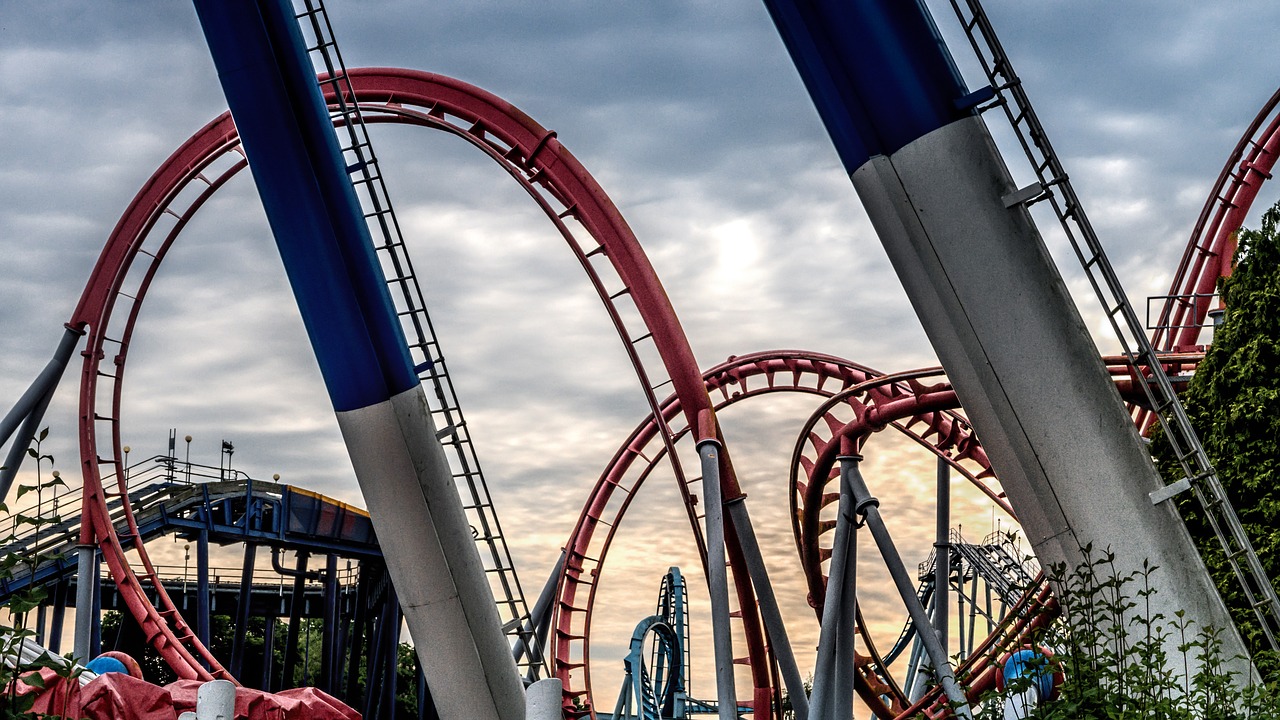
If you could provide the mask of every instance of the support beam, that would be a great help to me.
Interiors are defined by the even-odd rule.
[[[856,658],[855,654],[856,638],[857,605],[856,588],[858,546],[857,525],[851,523],[846,541],[842,586],[838,611],[839,617],[835,653],[832,712],[834,720],[853,720],[853,700],[855,688]],[[847,484],[842,482],[842,495],[848,491]]]
[[[544,651],[557,591],[568,553],[562,550],[533,607],[513,650],[513,656],[517,664],[527,656],[530,660],[529,669],[525,677],[525,682],[530,684],[539,680],[540,671],[546,662]]]
[[[231,675],[243,682],[244,655],[246,644],[246,636],[249,619],[252,593],[252,584],[257,548],[256,544],[250,542],[245,544],[239,593],[230,669]]]
[[[34,641],[42,647],[48,647],[46,635],[47,627],[48,606],[43,603],[36,607],[36,623]]]
[[[68,580],[64,577],[59,580],[54,589],[50,637],[48,643],[48,649],[55,655],[61,654],[62,638],[69,586]]]
[[[338,638],[338,579],[337,575],[338,567],[337,556],[329,553],[326,558],[326,566],[324,576],[324,596],[323,623],[320,677],[319,687],[330,695],[336,691],[335,670],[339,662],[335,651]]]
[[[298,659],[302,617],[305,600],[305,587],[309,554],[304,551],[298,551],[296,561],[296,568],[292,573],[294,580],[290,602],[290,613],[288,622],[281,688],[293,687],[294,677]]]
[[[846,605],[845,593],[856,594],[856,546],[853,539],[855,528],[853,523],[854,505],[852,493],[848,492],[846,478],[841,478],[835,533],[823,605],[819,640],[809,708],[811,720],[849,720],[843,713],[849,712],[851,717],[853,658],[845,647],[845,636],[852,636],[855,614],[845,615]],[[840,697],[847,690],[848,698]]]
[[[261,682],[259,688],[270,693],[277,687],[274,682],[275,665],[274,660],[274,649],[277,620],[276,615],[268,615],[264,620],[264,635],[263,662]]]
[[[345,700],[354,706],[358,689],[357,684],[360,673],[360,664],[364,651],[372,642],[368,628],[368,607],[371,602],[369,597],[373,583],[371,577],[374,562],[362,561],[358,569],[359,576],[355,601],[355,608],[352,621],[351,639],[349,643],[350,651],[348,656]],[[366,695],[369,690],[366,684]]]
[[[854,511],[870,529],[884,563],[892,578],[933,666],[936,679],[943,689],[957,716],[973,720],[973,715],[964,692],[956,682],[950,660],[932,628],[929,618],[916,593],[914,584],[879,513],[879,501],[870,494],[858,468],[859,456],[845,456],[840,459],[842,483],[847,483],[853,497]]]
[[[950,519],[950,497],[951,493],[950,464],[940,456],[937,460],[937,495],[935,554],[934,599],[933,625],[940,644],[944,649],[948,648],[949,615],[948,610],[950,567],[950,545],[949,541]]]
[[[563,716],[563,684],[561,678],[547,678],[531,685],[527,690],[526,720],[562,720]]]
[[[1121,577],[1154,565],[1150,613],[1173,617],[1177,611],[1200,627],[1221,628],[1226,669],[1252,677],[1247,653],[1184,525],[1168,502],[1153,509],[1149,495],[1163,485],[1025,205],[1007,205],[1019,192],[922,0],[765,0],[895,271],[976,432],[1042,566],[1063,565],[1070,571],[1085,564],[1084,547],[1115,552],[1115,570]],[[1197,672],[1194,664],[1170,663],[1166,670],[1179,676]],[[1166,647],[1168,658],[1182,657],[1172,637]]]
[[[83,663],[91,659],[91,641],[93,626],[94,602],[94,587],[98,583],[95,574],[97,546],[82,544],[77,546],[77,581],[75,631],[73,653],[76,660]]]
[[[84,332],[67,327],[52,358],[11,410],[0,421],[0,446],[17,432],[0,471],[0,501],[5,500],[23,460],[27,457],[27,450],[33,437],[39,432],[41,422],[60,379]]]
[[[377,717],[394,717],[398,714],[396,710],[396,698],[398,694],[398,661],[399,643],[402,615],[396,593],[393,587],[388,589],[387,600],[383,612],[384,619],[383,628],[385,635],[383,642],[384,653],[383,657],[384,675],[382,686],[383,696],[381,702],[381,712]]]
[[[89,658],[95,658],[102,653],[101,640],[102,601],[101,570],[101,564],[102,560],[101,553],[95,550],[93,558],[92,581],[91,585],[92,597],[91,601],[92,611],[90,617],[89,652]]]
[[[807,720],[809,712],[809,701],[781,613],[745,503],[745,495],[727,502],[726,508],[738,539],[757,598],[761,616],[765,626],[769,645],[778,663],[779,671],[791,702],[795,720]]]
[[[716,439],[705,439],[698,443],[697,448],[701,462],[707,549],[707,571],[711,606],[712,628],[719,720],[737,720],[737,707],[726,564],[724,524],[724,509],[722,498],[719,454],[722,446]]]
[[[209,578],[210,572],[209,549],[209,532],[207,528],[202,528],[197,535],[197,601],[196,605],[197,615],[196,629],[199,640],[206,647],[210,647],[211,629],[210,588]]]

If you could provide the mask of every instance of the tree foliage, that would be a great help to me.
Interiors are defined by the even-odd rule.
[[[1219,282],[1219,290],[1227,310],[1223,323],[1215,329],[1213,341],[1181,400],[1267,572],[1273,578],[1280,576],[1280,348],[1280,203],[1265,213],[1260,230],[1241,229],[1233,274]],[[1228,604],[1248,644],[1258,650],[1266,645],[1219,545],[1195,501],[1188,495],[1181,500],[1180,507],[1213,577]],[[1164,477],[1171,482],[1183,474],[1165,439],[1158,434],[1152,450]]]

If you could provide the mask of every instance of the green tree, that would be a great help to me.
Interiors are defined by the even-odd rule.
[[[1227,312],[1182,400],[1265,569],[1273,579],[1280,574],[1280,460],[1280,204],[1265,212],[1260,230],[1241,229],[1233,274],[1218,284]],[[1214,579],[1227,602],[1248,645],[1258,650],[1266,645],[1220,547],[1195,500],[1189,494],[1180,499],[1180,509]],[[1157,433],[1152,452],[1166,480],[1182,478],[1182,472],[1163,436]]]

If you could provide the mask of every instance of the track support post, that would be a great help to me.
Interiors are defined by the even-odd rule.
[[[711,603],[713,640],[716,673],[719,720],[737,720],[737,708],[726,565],[723,506],[720,482],[720,461],[721,443],[712,436],[698,442],[697,449],[700,457],[704,490],[707,555],[706,565]]]
[[[936,678],[953,707],[953,711],[957,717],[973,720],[973,714],[963,691],[956,682],[952,666],[923,606],[916,595],[915,588],[880,514],[878,499],[871,495],[859,470],[860,456],[853,455],[840,457],[842,486],[846,482],[853,496],[854,512],[870,530],[886,567],[889,571],[933,666]]]
[[[830,568],[824,599],[818,650],[815,666],[810,707],[810,720],[848,720],[852,717],[854,624],[856,615],[856,528],[853,522],[854,502],[842,475]]]
[[[950,465],[946,459],[939,457],[937,461],[937,499],[936,522],[934,594],[935,600],[935,608],[933,618],[934,630],[943,649],[948,647],[949,618],[948,613],[948,598],[950,571],[950,546],[949,542],[950,510]]]
[[[809,713],[809,701],[785,627],[780,610],[745,503],[745,495],[729,500],[725,506],[730,520],[740,545],[750,578],[756,593],[761,616],[784,683],[791,701],[795,720],[807,720]]]
[[[73,650],[75,658],[79,661],[85,662],[91,659],[91,647],[94,619],[94,588],[98,580],[95,573],[97,547],[91,544],[79,544],[77,548],[77,581],[75,631]]]

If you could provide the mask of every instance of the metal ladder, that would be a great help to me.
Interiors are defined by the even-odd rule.
[[[1081,263],[1130,364],[1130,371],[1159,420],[1185,476],[1169,486],[1167,493],[1153,494],[1156,503],[1190,487],[1199,501],[1248,602],[1273,650],[1280,650],[1280,601],[1227,497],[1218,476],[1171,385],[1163,367],[1130,304],[1068,178],[979,0],[949,0],[980,62],[995,97],[980,108],[981,112],[1001,106],[1035,173],[1038,181],[1005,197],[1006,207],[1048,200]]]
[[[328,17],[321,0],[292,0],[294,11],[323,90],[335,97],[330,109],[344,159],[384,272],[419,378],[433,390],[426,393],[438,437],[443,444],[495,598],[504,632],[514,645],[521,640],[535,652],[524,654],[518,662],[522,676],[538,679],[547,675],[547,663],[529,620],[529,610],[442,353],[390,199]]]

